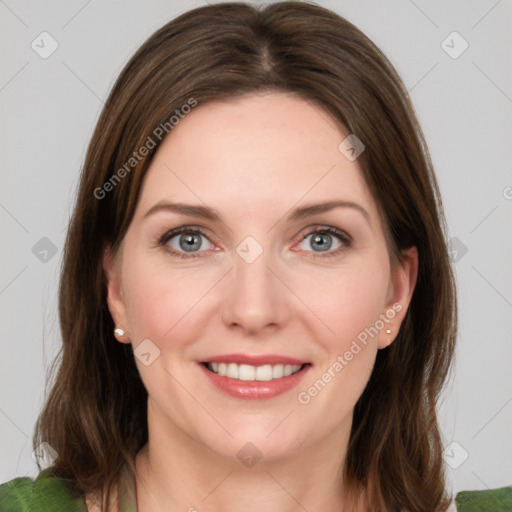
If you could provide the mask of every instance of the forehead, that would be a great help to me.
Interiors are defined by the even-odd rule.
[[[162,142],[147,172],[140,200],[140,209],[147,209],[162,199],[195,203],[202,202],[216,209],[230,214],[243,211],[247,215],[279,215],[296,204],[339,199],[357,201],[373,216],[378,216],[376,207],[356,160],[351,162],[338,148],[348,134],[328,113],[310,102],[285,93],[261,93],[240,97],[232,100],[214,101],[195,107],[170,133]]]

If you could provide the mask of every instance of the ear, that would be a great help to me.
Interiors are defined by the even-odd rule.
[[[411,247],[401,253],[401,260],[392,271],[388,294],[388,298],[385,310],[381,317],[385,326],[379,330],[378,343],[379,349],[389,346],[395,339],[408,309],[413,293],[416,284],[418,271],[418,252],[416,247]]]
[[[127,330],[128,325],[126,312],[126,308],[122,292],[120,273],[120,260],[113,253],[109,245],[104,251],[103,260],[103,269],[106,277],[107,293],[107,304],[116,328],[120,328],[124,331],[124,335],[115,334],[117,340],[122,343],[129,343],[129,334]]]

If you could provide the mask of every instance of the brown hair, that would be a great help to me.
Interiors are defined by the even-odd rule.
[[[123,69],[106,102],[86,154],[77,199],[66,240],[60,286],[59,310],[63,347],[54,362],[59,369],[35,429],[34,447],[44,440],[59,453],[50,471],[70,481],[79,495],[101,490],[104,511],[123,467],[134,470],[133,457],[148,440],[146,408],[147,394],[136,367],[131,345],[116,342],[113,335],[114,324],[106,304],[106,283],[101,261],[107,244],[116,251],[131,221],[146,172],[160,141],[155,134],[158,127],[172,128],[168,120],[185,105],[229,98],[260,91],[292,92],[330,115],[365,143],[366,149],[357,160],[383,216],[391,255],[399,259],[400,251],[416,245],[419,255],[419,275],[410,306],[395,342],[379,351],[370,381],[356,405],[344,473],[345,482],[356,494],[364,490],[370,510],[394,510],[423,511],[444,510],[448,505],[436,404],[453,359],[457,316],[455,286],[446,244],[446,229],[440,196],[426,144],[403,83],[384,55],[362,32],[340,16],[324,8],[304,2],[283,2],[261,7],[240,3],[225,3],[192,9],[158,29],[138,50]],[[134,153],[148,142],[150,137],[157,146],[127,166]]]

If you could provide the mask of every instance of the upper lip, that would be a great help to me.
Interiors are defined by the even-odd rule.
[[[290,365],[303,365],[308,363],[308,361],[298,359],[286,356],[272,354],[264,355],[234,354],[227,354],[213,357],[200,361],[204,363],[210,362],[219,363],[228,363],[245,364],[253,366],[260,366],[268,364],[273,365],[279,364]]]

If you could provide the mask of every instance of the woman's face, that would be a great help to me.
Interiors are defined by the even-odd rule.
[[[148,420],[151,432],[178,433],[224,457],[259,455],[270,460],[334,442],[348,441],[354,406],[371,374],[377,351],[393,341],[409,302],[416,275],[416,252],[410,249],[397,271],[392,271],[384,233],[375,202],[351,153],[338,149],[346,136],[325,111],[291,95],[273,93],[251,95],[229,101],[200,104],[163,140],[146,175],[136,212],[116,258],[105,257],[109,306],[117,325],[126,330],[135,351],[138,369],[149,394]],[[309,207],[335,202],[340,204],[331,208]]]

